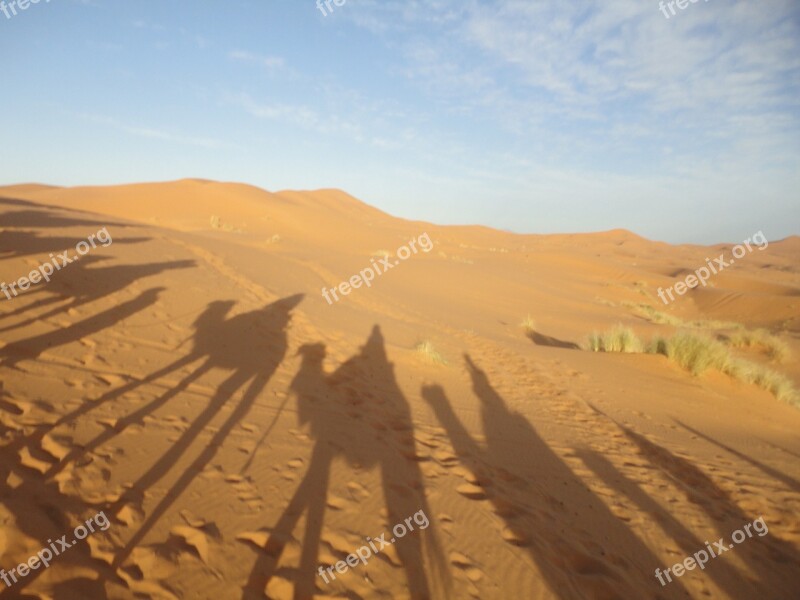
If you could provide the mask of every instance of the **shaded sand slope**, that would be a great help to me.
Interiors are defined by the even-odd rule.
[[[589,332],[623,322],[645,337],[675,331],[643,315],[642,303],[681,320],[722,320],[771,329],[800,356],[800,238],[771,243],[666,307],[655,294],[731,247],[669,246],[621,230],[587,235],[515,235],[479,227],[445,227],[396,219],[336,190],[270,193],[248,185],[189,180],[103,188],[60,188],[26,185],[0,189],[0,281],[11,282],[105,226],[113,239],[19,296],[0,300],[0,567],[8,570],[102,509],[112,524],[66,551],[46,570],[33,571],[0,597],[65,598],[554,598],[794,598],[800,576],[800,412],[753,386],[714,373],[694,378],[661,356],[596,354],[578,348]],[[770,534],[750,539],[662,588],[654,574],[763,515]],[[320,293],[351,276],[425,232],[435,243],[330,306]],[[334,563],[420,511],[429,519],[382,552],[326,585],[316,568]],[[413,348],[429,340],[448,364],[431,364]],[[800,383],[798,360],[771,366]],[[755,348],[736,353],[764,365],[769,359]],[[529,313],[537,324],[528,333],[518,324]]]

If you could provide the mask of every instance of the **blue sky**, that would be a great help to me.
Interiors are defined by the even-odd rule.
[[[8,19],[0,11],[1,86],[4,110],[0,130],[0,184],[39,182],[60,185],[105,184],[195,177],[251,183],[270,190],[338,187],[395,215],[444,223],[480,223],[512,231],[536,233],[594,231],[623,227],[650,238],[674,242],[739,241],[762,229],[770,240],[800,233],[800,5],[794,0],[699,0],[666,20],[657,1],[407,0],[350,0],[324,17],[312,0],[185,1],[173,0],[42,0]]]

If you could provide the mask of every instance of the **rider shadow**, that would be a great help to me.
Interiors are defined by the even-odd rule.
[[[431,514],[415,449],[410,408],[395,379],[392,364],[388,361],[380,328],[376,325],[359,354],[351,358],[329,376],[324,370],[325,345],[321,344],[306,345],[301,348],[302,362],[290,388],[297,398],[299,423],[309,425],[311,437],[315,440],[308,470],[282,515],[270,530],[270,538],[259,554],[243,592],[243,598],[261,597],[271,578],[278,573],[294,581],[294,599],[307,599],[318,593],[317,583],[322,583],[317,571],[319,551],[333,461],[340,458],[356,469],[379,469],[389,526],[421,511],[427,516]],[[417,599],[432,598],[434,589],[449,588],[447,569],[433,525],[396,540],[393,545],[404,569],[411,597]],[[306,517],[299,569],[278,569],[278,563],[303,513]],[[423,549],[436,574],[430,581],[424,565]]]
[[[503,538],[509,543],[526,551],[544,578],[549,591],[555,597],[567,599],[591,597],[626,598],[643,597],[643,591],[652,588],[655,580],[647,579],[660,562],[643,542],[628,529],[547,444],[523,415],[510,409],[504,400],[491,385],[486,375],[469,357],[464,355],[475,393],[480,402],[485,444],[477,443],[456,415],[442,388],[437,385],[423,387],[422,394],[434,411],[461,462],[471,470],[506,528]],[[686,597],[686,589],[676,580],[664,593],[666,597]]]

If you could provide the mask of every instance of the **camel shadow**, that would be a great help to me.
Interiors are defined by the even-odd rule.
[[[440,386],[430,385],[422,387],[422,396],[433,409],[461,463],[471,471],[479,485],[470,497],[476,500],[488,499],[505,525],[504,540],[527,553],[543,577],[550,594],[558,598],[579,599],[590,597],[635,598],[652,594],[657,583],[650,575],[661,563],[645,544],[625,526],[548,445],[522,415],[510,409],[505,401],[491,385],[486,374],[465,354],[466,365],[472,380],[473,390],[479,401],[485,444],[478,443],[462,424]],[[678,580],[669,590],[660,591],[670,597],[685,597],[686,591]],[[613,547],[608,544],[609,538],[614,540]]]
[[[83,320],[64,328],[8,344],[0,350],[0,367],[16,368],[19,363],[26,360],[34,360],[38,358],[45,352],[80,340],[110,327],[119,322],[132,316],[156,303],[160,293],[166,288],[156,287],[142,292],[137,297],[90,316]]]
[[[167,474],[196,441],[199,436],[231,401],[240,388],[245,388],[242,397],[195,458],[156,506],[148,512],[143,522],[121,551],[116,554],[113,566],[122,565],[132,551],[214,457],[235,426],[247,417],[255,402],[283,360],[288,346],[287,332],[292,310],[304,299],[302,293],[273,302],[261,309],[225,318],[233,302],[213,302],[196,321],[193,349],[185,356],[146,378],[150,382],[200,360],[201,364],[171,389],[119,421],[115,427],[98,436],[80,450],[80,454],[96,449],[135,423],[140,423],[199,378],[214,369],[230,372],[208,403],[169,449],[114,502],[108,506],[109,516],[117,514],[124,506],[131,506],[135,512],[143,509],[144,495]],[[124,390],[129,391],[140,384],[128,385],[100,400],[107,403]],[[77,459],[77,453],[71,453],[59,466],[63,468],[64,462]]]
[[[8,317],[29,312],[68,300],[66,304],[61,305],[48,311],[1,328],[0,333],[28,326],[36,322],[55,317],[95,301],[101,300],[128,287],[141,279],[161,274],[170,270],[190,268],[196,266],[195,260],[185,260],[137,265],[118,265],[106,267],[86,268],[91,264],[103,261],[104,257],[94,256],[86,256],[82,262],[70,266],[70,275],[69,279],[55,278],[44,288],[38,289],[33,292],[45,292],[49,295],[3,316]]]
[[[118,573],[128,571],[135,574],[136,568],[125,564],[132,552],[214,458],[235,427],[245,419],[284,358],[288,346],[287,331],[293,309],[301,302],[303,295],[298,294],[271,303],[260,309],[228,317],[234,302],[212,302],[195,322],[191,348],[187,354],[140,380],[135,380],[111,390],[94,402],[88,401],[52,424],[39,427],[32,434],[20,436],[2,448],[2,455],[18,463],[24,446],[32,454],[52,463],[43,473],[27,474],[24,486],[13,491],[20,501],[41,495],[41,489],[54,489],[53,499],[61,498],[57,475],[68,465],[92,453],[134,424],[145,425],[145,419],[183,391],[193,382],[214,369],[227,372],[227,376],[178,438],[115,499],[107,502],[103,508],[109,519],[133,527],[133,533],[115,553],[110,565],[106,563],[96,569],[103,578],[120,582]],[[161,378],[199,363],[175,385],[151,401],[143,404],[83,445],[76,446],[59,460],[39,447],[46,434],[144,385],[157,383]],[[116,318],[131,314],[155,301],[157,290],[150,290],[135,301],[121,305],[64,330],[29,340],[17,347],[2,349],[15,360],[36,357],[44,349],[79,339],[91,331],[97,331],[116,322]],[[151,491],[194,447],[199,449],[161,498]],[[57,502],[57,512],[79,512],[80,501],[64,499]],[[135,517],[133,522],[115,518],[127,506]],[[19,592],[38,577],[38,573],[15,586],[15,592]],[[145,504],[145,494],[155,498],[153,508]],[[210,439],[199,444],[198,439],[210,429]],[[30,470],[18,465],[10,468],[26,472]]]
[[[757,468],[767,475],[781,482],[794,492],[800,492],[800,482],[770,466],[760,462],[745,454],[736,450],[685,424],[679,420],[673,419],[675,423],[688,431],[694,435],[720,448],[742,460],[749,463]]]
[[[687,501],[695,505],[715,526],[715,533],[727,541],[732,532],[755,520],[756,516],[747,513],[739,507],[729,492],[720,487],[712,478],[692,462],[651,441],[641,434],[617,422],[593,405],[588,404],[596,413],[612,421],[641,454],[671,479],[679,483],[684,491]],[[765,589],[770,589],[773,598],[796,598],[796,582],[800,580],[800,552],[791,544],[773,535],[767,537],[748,537],[747,542],[736,546],[736,553],[745,556],[745,561],[751,565],[750,572],[755,573],[755,577],[737,572],[737,597],[756,597]],[[720,560],[715,560],[706,569],[716,569]]]
[[[324,371],[325,346],[321,344],[306,345],[300,349],[302,363],[291,385],[291,391],[297,397],[299,422],[310,428],[310,436],[315,440],[308,470],[276,524],[270,528],[270,539],[259,553],[243,592],[242,598],[260,598],[271,578],[277,573],[294,580],[294,599],[309,599],[337,575],[332,567],[318,566],[319,549],[329,487],[331,466],[335,459],[344,459],[352,468],[379,469],[389,525],[402,522],[421,512],[431,515],[416,454],[410,408],[396,381],[392,364],[388,361],[381,329],[376,325],[359,354],[349,359],[330,375]],[[405,573],[410,595],[414,599],[433,598],[435,588],[444,590],[438,597],[448,593],[449,583],[445,562],[433,524],[402,537],[393,544]],[[304,512],[306,521],[299,567],[286,573],[279,570],[278,564],[284,549]],[[424,555],[431,566],[431,577],[426,573]]]

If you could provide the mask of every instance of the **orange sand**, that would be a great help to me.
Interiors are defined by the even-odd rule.
[[[93,534],[0,596],[36,598],[468,598],[495,599],[797,598],[800,576],[800,412],[759,389],[716,373],[694,378],[661,356],[596,354],[576,348],[588,333],[623,322],[645,337],[674,330],[639,318],[622,302],[643,303],[684,319],[716,319],[775,329],[800,356],[800,237],[772,243],[712,279],[711,283],[664,308],[654,294],[729,247],[669,246],[621,230],[587,235],[516,235],[479,227],[445,227],[394,218],[337,190],[271,193],[244,185],[188,180],[169,183],[68,189],[31,185],[0,188],[0,282],[16,279],[106,225],[114,244],[98,248],[11,302],[0,295],[0,523],[0,567],[9,570],[101,509],[113,521],[109,530]],[[331,306],[320,293],[362,270],[382,250],[391,252],[426,231],[436,245],[429,254],[420,253]],[[654,574],[763,515],[770,534],[753,538],[662,588]],[[316,568],[331,565],[421,509],[431,522],[326,586]],[[413,348],[429,339],[448,364],[427,364]],[[795,359],[777,369],[800,383],[800,363]],[[528,313],[537,321],[530,336],[518,325]],[[744,350],[741,355],[766,363],[756,350]]]

